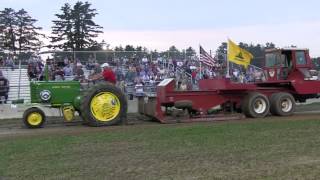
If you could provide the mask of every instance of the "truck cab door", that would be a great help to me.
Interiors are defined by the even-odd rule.
[[[313,80],[313,76],[315,76],[311,73],[312,67],[312,65],[311,60],[309,56],[308,51],[304,50],[296,50],[294,53],[295,64],[295,68],[302,74],[305,80]]]
[[[274,81],[283,80],[287,80],[288,77],[292,69],[292,55],[291,51],[274,51],[276,52],[268,53],[266,55],[266,65],[264,69],[266,77],[267,77],[267,81]]]

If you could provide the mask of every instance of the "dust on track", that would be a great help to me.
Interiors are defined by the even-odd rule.
[[[229,122],[227,123],[238,122],[244,123],[248,122],[265,120],[263,121],[274,120],[284,121],[299,120],[315,120],[320,119],[320,111],[314,112],[301,112],[297,113],[293,116],[283,117],[267,116],[269,117],[258,119],[252,119],[248,118],[240,120],[223,121],[215,122],[206,122],[186,123],[166,124],[162,124],[158,122],[154,121],[150,118],[141,115],[135,114],[129,114],[127,123],[122,125],[105,127],[90,127],[83,125],[79,119],[74,122],[63,122],[62,118],[49,118],[48,121],[43,128],[35,129],[27,129],[19,119],[7,120],[0,120],[0,139],[6,138],[27,137],[33,137],[57,135],[77,135],[85,133],[108,132],[121,131],[125,131],[130,128],[136,128],[140,129],[147,128],[151,126],[191,126],[195,124],[203,124],[222,123]]]

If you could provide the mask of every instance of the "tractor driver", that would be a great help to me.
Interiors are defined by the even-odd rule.
[[[116,84],[116,76],[115,74],[111,68],[108,63],[105,63],[101,65],[102,71],[103,72],[97,75],[94,75],[91,80],[95,81],[103,79],[104,80],[111,83]]]

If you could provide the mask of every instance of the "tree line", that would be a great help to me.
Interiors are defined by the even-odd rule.
[[[23,51],[32,51],[39,50],[43,44],[41,39],[45,36],[39,32],[42,28],[34,25],[38,21],[31,17],[28,12],[23,9],[16,11],[11,8],[6,8],[0,12],[0,42],[1,40],[0,48],[3,50],[8,50],[16,54],[17,52],[21,53]]]
[[[15,55],[20,55],[25,52],[39,51],[42,47],[47,47],[54,50],[73,51],[98,51],[109,45],[103,40],[101,42],[97,42],[96,38],[102,33],[103,27],[97,24],[94,19],[98,14],[96,9],[92,8],[89,2],[78,1],[73,5],[66,3],[62,6],[59,13],[55,14],[55,19],[52,20],[51,35],[47,36],[41,33],[42,27],[36,26],[37,19],[33,18],[24,8],[17,11],[11,8],[5,8],[0,11],[0,50],[3,51],[7,50],[11,52]],[[113,51],[120,52],[119,56],[122,57],[143,56],[144,52],[149,52],[148,56],[156,57],[161,56],[182,59],[195,56],[196,52],[191,46],[183,50],[180,50],[174,46],[171,46],[167,51],[161,52],[154,50],[148,51],[147,48],[140,46],[135,47],[131,45],[126,45],[125,47],[119,46],[113,48]],[[258,59],[262,57],[266,48],[274,48],[275,44],[269,42],[264,45],[260,44],[249,44],[241,42],[240,41],[239,46],[251,52],[255,58],[252,61],[254,65],[261,66],[261,60]],[[220,63],[224,61],[228,43],[224,42],[216,49],[217,59]],[[45,45],[42,40],[45,38],[50,40],[50,45]],[[136,53],[130,52],[131,51],[136,51]]]
[[[52,21],[53,25],[51,29],[51,36],[48,37],[40,33],[41,28],[35,25],[38,20],[32,18],[26,10],[22,9],[17,11],[11,8],[5,8],[0,11],[0,48],[2,51],[7,50],[15,54],[28,51],[35,51],[39,50],[43,47],[47,47],[53,49],[60,49],[66,51],[77,51],[95,49],[102,47],[95,39],[102,31],[102,27],[94,22],[93,18],[98,14],[95,9],[91,8],[91,4],[87,2],[83,2],[79,1],[72,6],[69,3],[65,3],[61,8],[61,13],[55,14],[56,19]],[[42,40],[45,38],[50,40],[50,45],[44,45]]]

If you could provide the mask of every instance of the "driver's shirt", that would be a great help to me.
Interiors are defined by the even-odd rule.
[[[108,68],[104,70],[103,70],[102,74],[104,78],[104,80],[110,82],[114,84],[116,84],[116,77],[115,73],[110,69]]]

